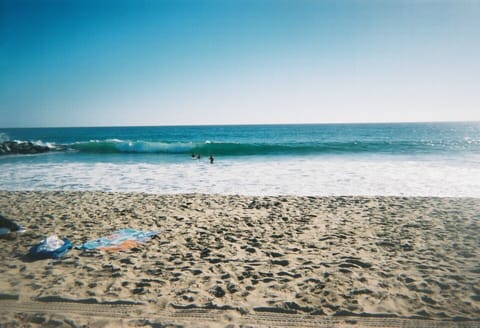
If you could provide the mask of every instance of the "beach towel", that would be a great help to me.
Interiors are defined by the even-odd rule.
[[[52,235],[43,240],[38,244],[34,246],[29,250],[29,254],[30,258],[35,259],[42,259],[51,258],[58,259],[64,256],[72,247],[71,242],[67,239],[59,239],[56,235]]]
[[[157,232],[151,231],[144,231],[127,228],[125,229],[119,230],[106,237],[104,237],[90,241],[89,241],[77,247],[80,249],[89,250],[97,249],[101,250],[114,251],[118,251],[127,249],[135,247],[141,244],[150,240],[157,235]]]

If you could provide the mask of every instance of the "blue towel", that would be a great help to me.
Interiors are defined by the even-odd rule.
[[[64,243],[63,245],[56,249],[52,250],[47,250],[45,249],[45,245],[46,241],[43,241],[37,245],[33,246],[30,250],[29,252],[29,256],[34,259],[44,259],[49,258],[58,259],[62,257],[71,249],[72,249],[72,245],[70,241],[67,239],[62,239]]]
[[[141,243],[145,242],[153,238],[158,233],[153,231],[144,231],[129,228],[125,229],[119,230],[113,233],[109,236],[89,241],[79,246],[75,247],[81,249],[89,250],[106,247],[117,246],[128,240],[133,240],[137,241]]]

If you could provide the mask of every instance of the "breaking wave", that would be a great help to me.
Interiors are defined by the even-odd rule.
[[[368,142],[314,142],[292,143],[240,143],[218,142],[174,142],[152,141],[128,141],[115,139],[107,140],[94,140],[86,142],[78,142],[63,146],[80,152],[101,154],[124,153],[183,154],[188,154],[192,153],[204,155],[214,154],[228,156],[265,155],[294,155],[372,153],[389,154],[411,154],[420,153],[429,154],[434,153],[471,151],[480,152],[480,142],[474,142],[470,140],[463,142],[452,142],[448,143],[425,141]]]

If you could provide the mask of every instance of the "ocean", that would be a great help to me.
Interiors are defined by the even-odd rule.
[[[52,148],[51,152],[34,155],[0,155],[0,190],[59,190],[66,191],[87,190],[158,193],[212,193],[216,194],[337,196],[342,195],[480,197],[480,122],[457,123],[330,124],[276,125],[174,126],[56,128],[22,128],[0,129],[0,141],[29,141]],[[192,154],[199,154],[200,158],[192,159]],[[209,160],[210,154],[215,159],[212,165]]]

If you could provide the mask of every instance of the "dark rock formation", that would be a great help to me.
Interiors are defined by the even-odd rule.
[[[38,145],[31,142],[4,141],[0,143],[0,155],[19,154],[35,154],[47,152],[51,150],[49,147],[45,146]]]

